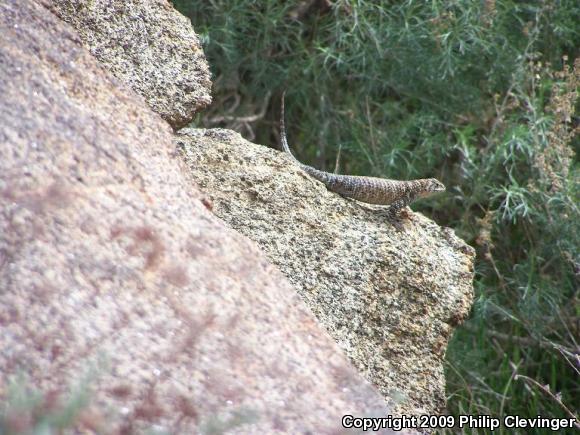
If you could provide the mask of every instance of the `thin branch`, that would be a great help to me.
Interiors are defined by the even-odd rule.
[[[242,124],[251,123],[263,119],[266,113],[269,102],[272,92],[268,91],[262,102],[262,105],[260,110],[257,114],[245,116],[240,116],[242,117],[227,115],[217,116],[209,119],[209,123],[214,124],[226,121],[230,122],[234,121]]]
[[[490,336],[490,337],[509,342],[513,342],[524,347],[538,346],[542,348],[556,350],[569,357],[574,357],[576,353],[572,350],[555,344],[548,340],[543,338],[527,337],[516,336],[487,329],[486,334]],[[464,327],[470,331],[475,332],[477,331],[475,327],[469,324],[465,324]]]
[[[523,360],[519,359],[521,360],[516,364],[510,363],[512,367],[512,373],[506,385],[502,394],[502,398],[500,406],[499,417],[503,417],[504,408],[507,397],[507,393],[511,385],[512,381],[516,378],[518,369],[521,364]]]
[[[575,420],[574,425],[580,429],[580,417],[576,415],[569,409],[565,406],[560,397],[556,396],[550,391],[549,387],[544,386],[535,380],[529,377],[522,375],[516,375],[515,379],[517,380],[521,379],[532,384],[536,386],[547,395],[552,398],[555,402],[559,404],[562,409],[572,418]]]
[[[342,147],[342,144],[339,144],[339,148],[337,154],[335,162],[334,174],[337,174],[339,171],[340,159]]]

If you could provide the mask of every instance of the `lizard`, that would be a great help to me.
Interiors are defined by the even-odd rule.
[[[397,216],[401,210],[418,198],[425,197],[435,193],[445,191],[445,186],[435,178],[419,179],[406,181],[366,176],[340,175],[322,171],[302,163],[292,154],[287,141],[285,126],[284,99],[283,94],[281,106],[280,133],[280,141],[284,150],[299,167],[310,176],[324,184],[329,190],[347,198],[351,198],[364,203],[380,205],[389,205],[388,214],[392,217]]]

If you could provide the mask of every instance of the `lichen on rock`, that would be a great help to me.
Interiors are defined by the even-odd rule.
[[[114,76],[144,97],[149,106],[176,129],[189,123],[197,112],[211,103],[211,85],[209,69],[201,44],[188,19],[174,10],[167,0],[144,1],[140,0],[43,0],[59,17],[74,27],[89,50]]]

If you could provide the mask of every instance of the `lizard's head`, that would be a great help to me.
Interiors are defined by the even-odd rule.
[[[429,178],[431,179],[425,179],[423,180],[424,184],[423,188],[423,192],[421,196],[426,196],[430,195],[434,193],[442,192],[446,190],[446,188],[441,182],[434,178]]]

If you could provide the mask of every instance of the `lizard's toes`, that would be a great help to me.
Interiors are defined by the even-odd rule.
[[[406,207],[401,210],[400,209],[399,215],[401,218],[409,220],[413,220],[413,217],[414,215],[412,211],[409,207]]]

